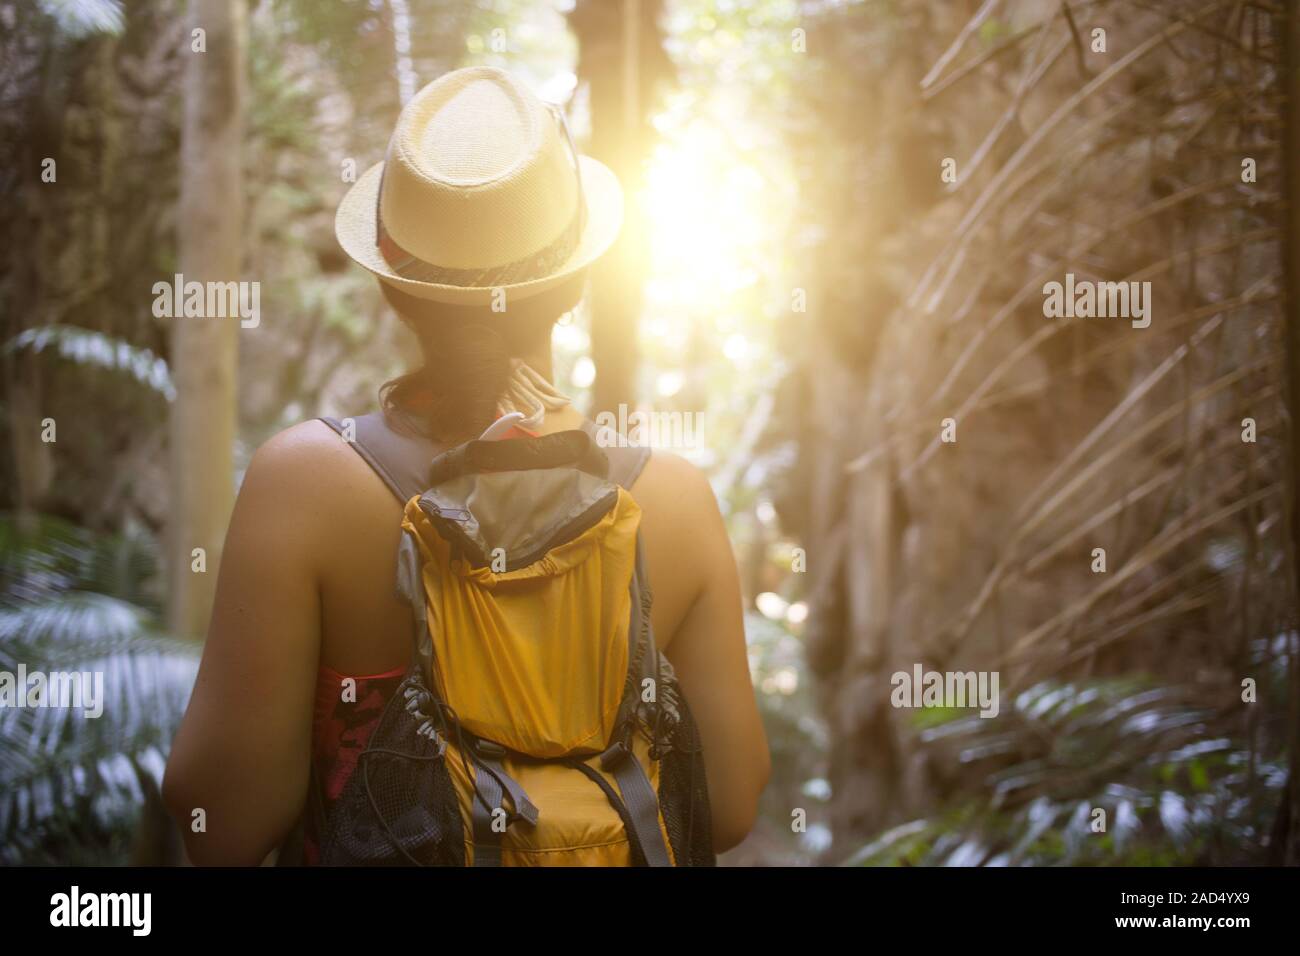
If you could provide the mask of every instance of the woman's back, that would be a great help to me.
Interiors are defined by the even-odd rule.
[[[319,688],[343,677],[397,676],[410,662],[414,636],[410,607],[394,593],[402,507],[357,451],[324,423],[314,420],[288,429],[259,449],[248,469],[223,555],[212,629],[191,708],[178,735],[168,776],[168,803],[180,819],[202,805],[209,825],[206,833],[190,834],[187,843],[195,860],[256,862],[292,829],[305,800],[313,754],[332,756],[338,740],[321,740]],[[641,532],[653,595],[652,622],[657,643],[671,660],[699,726],[713,811],[715,846],[725,850],[749,830],[769,764],[749,677],[734,559],[709,485],[698,470],[676,456],[656,452],[629,490],[642,511]],[[582,426],[582,416],[568,408],[546,418],[543,434]],[[186,763],[207,754],[203,768]]]

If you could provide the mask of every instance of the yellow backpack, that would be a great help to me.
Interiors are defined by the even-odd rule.
[[[412,605],[417,641],[412,667],[386,708],[329,818],[317,821],[322,864],[513,865],[714,865],[707,791],[697,729],[668,660],[656,647],[650,617],[651,598],[639,538],[640,509],[627,490],[645,463],[649,450],[596,441],[596,426],[533,438],[469,442],[441,453],[430,442],[397,434],[379,414],[341,421],[322,419],[347,439],[404,503],[397,592]]]

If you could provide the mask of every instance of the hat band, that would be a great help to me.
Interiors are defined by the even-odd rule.
[[[440,266],[423,260],[404,249],[387,232],[379,220],[379,248],[385,260],[397,275],[405,279],[436,284],[472,288],[505,286],[540,278],[555,272],[572,254],[577,247],[584,224],[583,207],[581,203],[569,223],[557,238],[537,252],[507,264],[486,268],[455,268]]]
[[[420,258],[402,247],[387,231],[382,220],[381,201],[386,163],[376,195],[376,222],[377,244],[384,259],[397,275],[407,280],[468,288],[485,288],[511,285],[545,277],[554,273],[566,262],[576,249],[586,225],[587,207],[578,155],[562,109],[546,103],[563,135],[575,169],[577,203],[571,220],[554,240],[536,252],[506,264],[485,268],[455,268],[436,265]]]

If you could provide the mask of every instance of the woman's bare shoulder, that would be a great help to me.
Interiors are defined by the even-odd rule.
[[[672,568],[687,579],[703,582],[712,576],[709,572],[723,553],[729,554],[730,543],[715,494],[707,476],[700,468],[677,454],[655,449],[631,491],[641,508],[649,546],[660,555],[672,556]]]
[[[701,469],[681,456],[671,452],[656,450],[651,453],[643,470],[632,487],[633,495],[645,512],[649,506],[663,512],[665,518],[681,520],[717,513],[717,501],[707,476]]]
[[[351,454],[341,436],[321,420],[308,420],[286,428],[265,441],[256,451],[250,466],[269,473],[291,473],[316,466],[329,461],[341,458],[343,453]]]
[[[262,512],[273,509],[282,517],[290,515],[304,521],[332,526],[350,523],[348,515],[368,512],[365,502],[373,502],[376,508],[388,503],[389,495],[379,479],[351,446],[325,423],[314,420],[294,425],[272,436],[255,451],[243,479],[237,507],[254,512]]]
[[[369,471],[362,460],[342,437],[322,421],[309,420],[282,430],[260,445],[251,459],[245,480],[255,479],[276,484],[295,483],[320,491],[345,489],[350,480]]]

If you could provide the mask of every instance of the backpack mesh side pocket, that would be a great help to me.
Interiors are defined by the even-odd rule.
[[[454,786],[445,763],[445,747],[431,731],[431,721],[418,705],[431,699],[423,681],[413,674],[404,680],[386,706],[379,723],[359,759],[357,768],[330,812],[321,843],[321,863],[325,865],[377,866],[461,866],[465,864],[463,827]]]
[[[712,845],[712,825],[702,749],[695,723],[684,696],[678,693],[679,718],[669,739],[670,747],[662,757],[660,765],[659,794],[660,807],[676,866],[716,866],[716,859]]]

